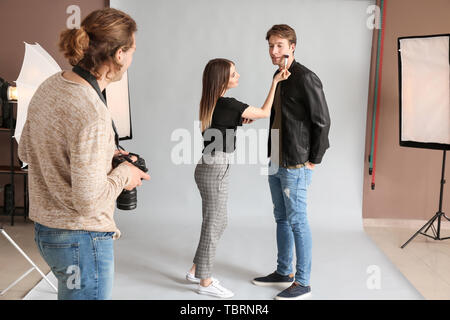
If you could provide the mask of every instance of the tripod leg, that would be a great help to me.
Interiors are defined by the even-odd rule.
[[[420,233],[421,233],[424,228],[428,226],[426,225],[432,224],[436,218],[436,216],[435,216],[430,220],[420,229],[405,243],[401,246],[402,249],[411,241]]]
[[[439,213],[438,221],[437,234],[437,238],[435,239],[440,239],[440,234],[441,218],[441,213]]]
[[[5,229],[0,229],[0,231],[15,248],[22,254],[25,258],[41,275],[46,281],[54,290],[56,292],[58,292],[56,287],[52,284],[44,274],[37,266],[22,250],[9,236],[4,230]]]
[[[435,240],[439,240],[450,239],[450,237],[444,238],[440,238],[441,218],[443,215],[445,219],[450,220],[442,211],[443,193],[445,181],[445,172],[446,154],[446,150],[443,150],[443,154],[442,169],[440,185],[439,207],[438,211],[433,218],[429,221],[418,231],[404,244],[401,247],[402,249],[413,239],[420,233]],[[431,228],[434,234],[434,238],[425,233]],[[438,219],[437,224],[437,230],[433,224],[436,219]],[[424,233],[421,231],[428,225]]]
[[[4,294],[18,283],[30,273],[36,268],[32,267],[25,273],[20,277],[12,283],[5,289],[0,292],[0,295],[4,295]]]
[[[443,214],[444,218],[449,221],[450,221],[450,217],[449,219],[445,214],[444,212]]]
[[[432,227],[434,222],[438,216],[437,213],[430,221],[430,222],[429,226],[425,229],[424,233],[428,233],[426,232],[428,231],[430,227]],[[435,231],[433,229],[433,231],[435,235]]]

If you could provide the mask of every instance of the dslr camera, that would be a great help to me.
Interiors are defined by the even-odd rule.
[[[134,189],[130,190],[123,190],[119,196],[116,201],[116,205],[118,209],[125,210],[134,210],[137,206],[137,191],[135,187]],[[113,157],[112,165],[114,169],[116,167],[122,162],[127,161],[129,162],[144,172],[148,172],[148,168],[146,167],[145,160],[137,154],[131,152],[127,155],[121,154],[117,156]],[[131,158],[132,156],[136,156],[138,160],[134,161]]]

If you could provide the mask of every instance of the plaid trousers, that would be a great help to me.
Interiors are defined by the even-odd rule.
[[[202,223],[200,239],[193,262],[196,266],[195,277],[202,279],[206,279],[211,277],[217,244],[227,225],[227,209],[228,183],[230,163],[229,157],[232,153],[216,152],[212,155],[203,155],[196,167],[195,172],[195,180],[201,195],[202,201]]]

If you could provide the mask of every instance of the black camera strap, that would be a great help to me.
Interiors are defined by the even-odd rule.
[[[107,106],[106,96],[106,92],[105,90],[101,91],[96,78],[88,71],[78,65],[77,65],[72,68],[73,73],[74,72],[87,81],[94,89],[97,93],[100,98],[104,103],[106,108]],[[115,136],[115,143],[118,150],[123,149],[119,144],[119,137],[116,126],[115,125],[113,119],[112,122],[112,126]]]

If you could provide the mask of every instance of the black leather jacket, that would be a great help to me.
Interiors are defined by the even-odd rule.
[[[282,118],[281,120],[282,140],[282,159],[281,166],[286,167],[304,163],[308,161],[315,164],[320,163],[325,152],[329,145],[328,135],[330,127],[330,120],[328,108],[322,88],[322,83],[315,73],[294,60],[289,68],[290,76],[287,80],[279,82],[280,89]],[[271,112],[270,123],[270,129],[272,127],[275,116],[275,109],[273,105]],[[269,130],[268,149],[268,158],[271,154],[271,136]],[[275,76],[279,71],[278,69]]]

